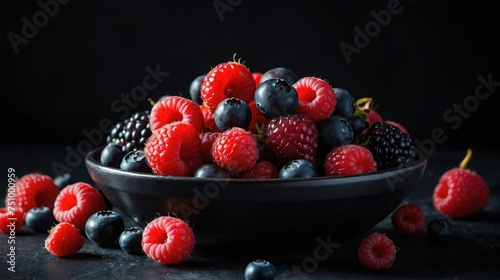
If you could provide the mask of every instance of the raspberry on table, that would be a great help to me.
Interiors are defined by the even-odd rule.
[[[3,208],[0,208],[0,232],[9,235],[12,229],[15,232],[19,231],[19,229],[23,226],[25,222],[25,217],[24,219],[25,214],[21,208],[17,208],[13,211],[9,211],[9,209],[5,207],[1,207]],[[15,222],[14,227],[15,228],[10,228],[11,222]],[[12,218],[16,218],[13,221]]]
[[[259,157],[259,151],[257,145],[257,141],[254,135],[250,132],[244,129],[238,127],[234,127],[223,132],[213,141],[211,153],[214,163],[231,173],[239,173],[247,171],[254,167]]]
[[[193,125],[185,122],[181,122],[177,121],[166,125],[154,131],[152,135],[147,142],[144,150],[147,162],[155,174],[177,176],[192,176],[195,170],[203,164],[203,159],[202,144],[199,133]]]
[[[24,213],[26,213],[32,208],[37,207],[46,206],[53,210],[54,206],[54,202],[60,191],[59,187],[54,182],[51,176],[37,172],[33,172],[20,177],[15,184],[15,204],[17,208],[21,208]],[[5,205],[9,205],[6,196]]]
[[[55,202],[53,212],[54,216],[58,222],[67,222],[73,224],[78,230],[83,232],[85,229],[85,225],[88,218],[93,214],[101,210],[106,210],[106,203],[102,195],[98,191],[98,190],[89,184],[84,182],[78,182],[73,184],[72,184],[63,189],[57,197]]]
[[[204,117],[201,111],[200,106],[193,101],[187,98],[179,96],[167,96],[159,102],[155,103],[151,110],[150,119],[150,123],[151,131],[153,132],[167,124],[175,122],[182,122],[191,124],[198,132],[202,131],[204,124]]]
[[[424,228],[425,224],[425,216],[422,210],[419,205],[413,203],[409,203],[401,206],[396,209],[391,216],[391,221],[394,228],[396,232],[407,235],[411,235],[416,233]]]
[[[169,216],[159,216],[147,224],[142,234],[142,242],[141,242],[144,253],[153,260],[166,265],[182,262],[188,259],[195,245],[195,237],[193,232],[189,225],[181,219]]]
[[[371,153],[367,148],[353,144],[339,146],[333,149],[326,155],[324,162],[324,175],[337,177],[362,174],[366,174],[377,171],[377,165]]]
[[[299,102],[295,112],[297,114],[303,114],[308,116],[315,122],[323,120],[330,116],[334,112],[336,103],[336,96],[333,87],[326,81],[320,78],[314,77],[303,77],[293,84],[293,86],[297,91]]]
[[[66,222],[60,222],[51,229],[49,234],[45,241],[45,249],[52,254],[58,257],[64,257],[72,255],[79,251],[83,247],[84,243],[84,238],[77,228],[73,224]]]
[[[393,264],[395,260],[396,256],[396,248],[392,240],[385,234],[375,232],[362,239],[357,249],[358,258],[362,265],[369,269],[374,271],[383,270],[390,268]]]

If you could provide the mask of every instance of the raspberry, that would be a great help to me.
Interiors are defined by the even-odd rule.
[[[203,163],[202,144],[200,137],[194,126],[188,123],[180,122],[173,122],[162,127],[154,131],[152,135],[147,142],[145,147],[146,159],[149,165],[155,174],[178,176],[192,176],[195,170]]]
[[[277,178],[278,176],[278,170],[276,165],[268,161],[258,161],[254,167],[247,171],[242,173],[239,178],[248,179],[264,179]]]
[[[211,69],[206,75],[200,88],[201,90],[201,99],[203,100],[203,104],[212,112],[214,112],[217,105],[223,100],[229,97],[235,97],[242,100],[247,103],[253,100],[256,84],[251,71],[243,64],[238,62],[230,61],[231,62],[221,63]]]
[[[358,145],[352,144],[336,147],[330,151],[325,158],[324,163],[324,168],[325,176],[332,176],[336,177],[370,173],[377,171],[377,165],[371,153],[368,149]]]
[[[15,208],[12,212],[11,210],[13,209],[4,207],[0,209],[0,232],[4,233],[5,234],[9,234],[12,232],[17,232],[24,224],[24,215],[25,217],[23,210],[20,208]]]
[[[287,116],[282,116],[270,120],[266,127],[265,132],[264,141],[268,150],[275,155],[278,160],[282,163],[286,163],[296,159],[304,159],[314,163],[318,146],[319,133],[315,123],[307,116],[303,115],[289,115]]]
[[[165,125],[177,121],[191,124],[197,131],[201,131],[204,126],[204,117],[198,104],[191,100],[180,96],[167,96],[163,99],[155,104],[151,110],[150,119],[151,132],[153,132]]]
[[[211,153],[211,149],[213,142],[221,132],[203,132],[199,134],[202,143],[202,147],[203,163],[213,163],[213,161]]]
[[[303,114],[308,116],[315,122],[321,121],[331,115],[335,109],[336,101],[336,96],[333,88],[329,83],[322,79],[314,77],[303,77],[293,84],[293,86],[296,90],[298,94],[299,102],[295,112],[297,114]]]
[[[422,229],[425,225],[425,216],[421,208],[416,204],[407,204],[397,208],[393,213],[391,217],[392,224],[395,230],[401,234],[410,235],[414,234]]]
[[[252,115],[250,124],[249,125],[249,129],[254,133],[258,133],[258,127],[260,127],[264,124],[265,124],[269,121],[258,109],[255,103],[255,100],[253,100],[248,104]]]
[[[222,168],[232,173],[237,173],[244,172],[251,169],[257,162],[259,155],[256,138],[247,130],[238,127],[234,127],[221,133],[214,141],[212,145],[211,154],[214,162]]]
[[[203,105],[199,105],[201,111],[204,118],[204,131],[215,132],[220,132],[220,130],[217,126],[215,122],[214,115],[214,111],[210,111],[207,107]]]
[[[145,110],[147,111],[136,112],[129,118],[117,123],[113,128],[108,136],[106,140],[108,144],[113,143],[120,146],[123,152],[126,153],[135,150],[142,150],[146,141],[151,134],[150,123],[150,110]]]
[[[367,268],[374,271],[387,269],[391,267],[395,260],[396,254],[396,248],[393,242],[389,237],[384,234],[380,233],[372,233],[363,239],[360,243],[357,249],[358,257],[359,261]]]
[[[257,87],[260,83],[260,81],[263,74],[259,72],[252,72],[252,75],[256,85]]]
[[[178,218],[167,216],[160,216],[148,223],[144,229],[141,242],[143,250],[148,257],[156,261],[165,265],[178,263],[188,259],[195,245],[195,237],[191,228],[186,222]]]
[[[86,222],[90,216],[98,211],[106,209],[106,204],[104,199],[96,189],[87,183],[83,182],[77,182],[66,187],[60,192],[55,201],[53,210],[54,216],[58,222],[67,222],[72,224],[80,231],[84,231]]]
[[[490,198],[490,194],[489,187],[481,176],[476,172],[466,167],[472,156],[472,150],[468,148],[466,156],[459,167],[453,168],[442,174],[437,185],[434,190],[433,195],[433,202],[436,209],[443,214],[448,217],[454,218],[471,216],[483,210],[489,202]]]
[[[79,251],[83,247],[84,243],[84,238],[77,228],[73,224],[66,222],[59,223],[51,229],[49,235],[45,241],[45,247],[47,251],[54,255],[58,257],[64,257],[72,255]]]
[[[50,176],[36,172],[34,173],[27,174],[18,179],[15,185],[15,206],[22,209],[25,214],[32,208],[37,207],[46,206],[53,210],[54,206],[54,202],[60,190],[55,184]],[[9,204],[8,197],[6,197],[5,205],[13,205]]]

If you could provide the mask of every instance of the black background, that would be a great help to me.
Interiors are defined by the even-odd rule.
[[[27,43],[19,44],[17,54],[9,40],[9,32],[22,36],[23,16],[33,23],[33,16],[43,9],[37,1],[1,1],[2,17],[2,103],[1,140],[3,145],[77,144],[88,139],[82,132],[99,130],[99,122],[107,117],[115,123],[135,111],[150,108],[146,98],[126,114],[112,109],[112,104],[132,91],[148,73],[145,68],[158,66],[161,71],[170,73],[155,89],[148,91],[148,98],[156,99],[163,95],[188,95],[189,84],[197,76],[205,73],[219,63],[232,60],[235,53],[253,72],[262,72],[278,66],[290,68],[300,76],[316,76],[328,80],[332,86],[346,88],[357,98],[374,97],[379,112],[384,118],[398,121],[407,127],[414,139],[428,143],[434,129],[443,129],[446,140],[436,146],[459,148],[495,148],[498,142],[490,135],[497,127],[495,113],[499,90],[492,92],[486,100],[478,101],[474,95],[479,76],[500,82],[498,67],[498,25],[495,19],[500,11],[484,1],[400,1],[400,13],[392,15],[389,23],[378,31],[359,53],[351,55],[349,64],[339,46],[343,42],[354,46],[355,27],[362,29],[375,20],[371,13],[386,9],[389,1],[249,1],[156,1],[70,1],[59,8]],[[444,113],[463,103],[477,106],[464,117],[452,112],[453,121],[444,117]]]

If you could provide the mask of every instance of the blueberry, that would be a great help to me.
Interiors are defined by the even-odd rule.
[[[75,181],[74,181],[70,173],[64,173],[64,174],[56,176],[53,181],[55,185],[62,189],[69,185],[70,184],[77,182]]]
[[[317,171],[314,164],[309,161],[302,159],[297,159],[289,162],[284,165],[280,170],[278,174],[278,178],[312,178],[317,176]]]
[[[120,167],[121,170],[130,171],[143,172],[147,173],[151,173],[151,169],[147,163],[146,158],[145,152],[142,150],[134,150],[136,151],[131,151],[126,154],[123,158],[121,162]]]
[[[55,218],[51,209],[46,206],[42,206],[40,207],[36,207],[32,208],[26,213],[25,220],[25,224],[31,229],[38,233],[46,232],[52,228],[57,222]]]
[[[299,77],[291,70],[285,67],[277,67],[268,70],[262,74],[260,81],[260,83],[262,83],[269,79],[275,79],[277,78],[285,80],[286,84],[292,85],[296,83],[299,79]]]
[[[340,88],[334,88],[334,90],[336,97],[336,102],[334,114],[342,116],[347,119],[350,120],[354,115],[356,108],[355,101],[351,93],[348,91],[344,89]]]
[[[351,125],[349,121],[345,118],[339,115],[332,115],[319,123],[318,128],[320,135],[320,140],[322,144],[329,150],[342,145],[352,144],[354,140],[354,133]]]
[[[369,124],[367,120],[363,117],[358,115],[354,115],[350,122],[355,138],[356,137],[359,135],[369,127]]]
[[[103,149],[100,156],[100,162],[104,165],[118,168],[124,155],[124,153],[122,150],[122,146],[118,144],[112,143],[108,143]]]
[[[450,236],[452,232],[451,229],[451,225],[449,221],[445,219],[440,218],[436,218],[428,222],[427,227],[428,235],[431,237],[438,237],[436,238]]]
[[[227,130],[233,127],[248,128],[252,116],[250,108],[246,102],[240,99],[234,97],[230,97],[225,99],[218,104],[214,112],[214,119],[217,126],[221,131]]]
[[[272,78],[260,83],[255,92],[254,96],[255,104],[261,114],[270,119],[282,116],[294,114],[298,104],[298,92],[284,80],[277,78]]]
[[[258,259],[249,263],[246,267],[244,274],[246,280],[271,280],[275,278],[276,274],[276,269],[274,265],[268,261],[260,259]]]
[[[136,227],[131,227],[123,231],[120,235],[118,240],[120,248],[124,251],[130,254],[139,254],[143,253],[142,248],[142,246],[141,241],[142,243],[143,229],[139,227],[134,226]]]
[[[226,171],[222,169],[218,166],[214,164],[204,164],[197,169],[194,174],[193,177],[202,178],[230,178],[230,174]]]
[[[104,247],[108,247],[113,245],[120,235],[124,230],[124,221],[122,217],[116,212],[111,210],[100,210],[89,217],[86,222],[85,229],[85,233],[88,238],[94,243],[99,246]]]
[[[191,99],[192,100],[196,103],[200,105],[203,103],[203,102],[201,98],[201,93],[200,88],[202,83],[205,76],[206,75],[200,75],[193,80],[190,85],[189,91]]]

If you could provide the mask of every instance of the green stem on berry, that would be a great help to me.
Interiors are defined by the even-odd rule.
[[[155,104],[155,103],[151,98],[146,99],[148,100],[152,108]]]
[[[462,169],[466,169],[467,164],[468,164],[471,159],[472,155],[472,149],[468,148],[470,149],[467,149],[467,152],[465,157],[460,164],[459,168],[460,167]]]

